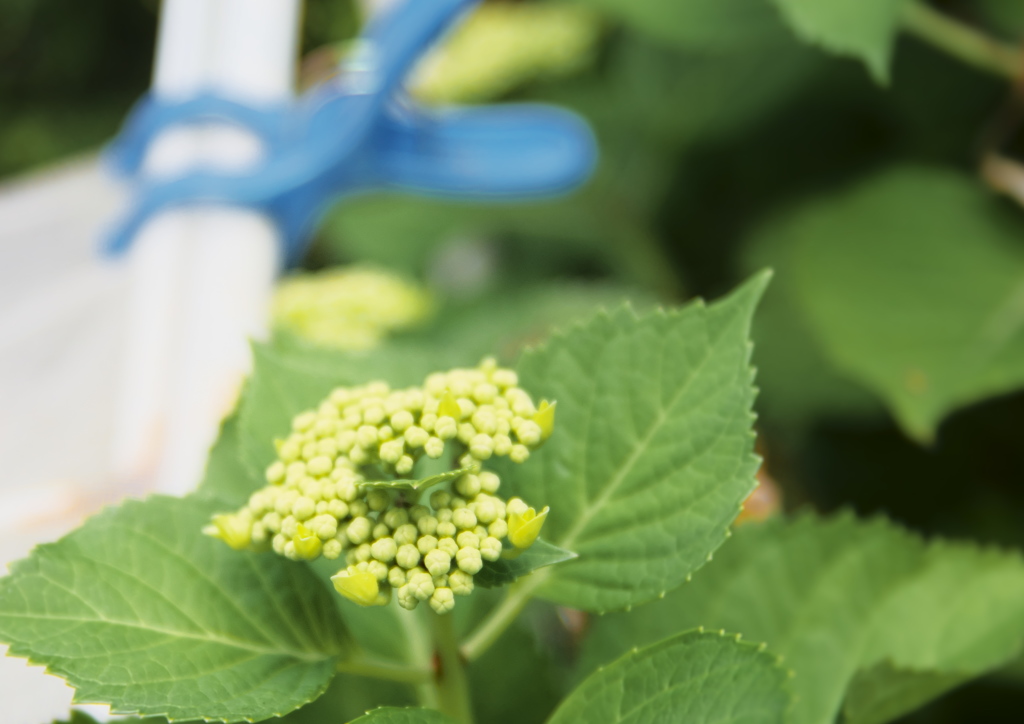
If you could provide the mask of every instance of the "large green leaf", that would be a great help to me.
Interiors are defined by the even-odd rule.
[[[115,712],[165,716],[178,719],[207,718],[234,721],[265,718],[292,710],[321,695],[332,678],[338,658],[348,649],[347,637],[330,592],[307,568],[277,556],[236,552],[199,532],[222,503],[198,498],[154,497],[105,510],[57,543],[40,546],[28,558],[13,565],[12,574],[0,581],[0,639],[10,644],[10,653],[44,665],[76,687],[76,702],[110,703]]]
[[[897,717],[954,685],[1004,664],[1020,651],[1024,640],[1024,564],[1019,555],[942,542],[930,544],[884,520],[860,521],[848,515],[825,520],[807,514],[791,522],[781,520],[742,527],[689,586],[630,614],[616,614],[598,620],[583,656],[585,671],[626,649],[699,624],[741,632],[749,639],[766,642],[793,670],[796,701],[790,720],[793,724],[831,724],[843,708],[850,724],[877,724]]]
[[[553,543],[579,554],[579,558],[536,573],[530,579],[543,597],[565,605],[599,612],[646,602],[681,584],[724,540],[741,503],[753,488],[758,461],[752,453],[753,372],[750,366],[749,328],[754,309],[769,277],[762,273],[725,299],[708,306],[699,300],[675,311],[658,311],[639,317],[626,306],[553,337],[546,345],[525,353],[518,367],[522,385],[537,397],[558,400],[558,419],[552,439],[527,463],[505,473],[531,505],[552,507],[543,535]]]
[[[924,168],[900,168],[872,179],[851,190],[799,210],[781,229],[794,245],[796,288],[801,310],[836,367],[883,397],[907,432],[919,440],[930,440],[939,421],[953,409],[1024,385],[1024,235],[1020,214],[1001,206],[974,181],[951,172]]]
[[[198,489],[198,494],[219,499],[229,507],[237,507],[245,504],[254,490],[262,487],[265,483],[264,478],[244,463],[242,456],[238,416],[237,411],[222,422],[219,435],[211,449],[207,461],[203,479]]]
[[[411,707],[406,708],[390,707],[382,707],[368,712],[363,716],[353,720],[350,724],[453,724],[453,720],[440,712],[430,709]]]
[[[591,675],[570,695],[549,720],[549,724],[647,724],[655,722],[685,722],[689,724],[782,724],[791,699],[787,685],[789,673],[779,665],[777,657],[765,651],[763,647],[720,634],[691,631],[639,650],[635,649],[610,665]]]
[[[876,80],[884,83],[888,78],[890,61],[903,7],[909,0],[773,0],[798,36],[835,53],[856,57],[865,63]]]

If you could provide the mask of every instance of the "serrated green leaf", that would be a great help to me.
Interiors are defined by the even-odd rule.
[[[351,724],[453,724],[453,720],[437,711],[431,709],[411,707],[407,708],[383,707],[371,711],[359,718],[352,721]]]
[[[475,468],[460,468],[418,479],[399,479],[388,481],[368,481],[360,483],[360,487],[399,490],[405,490],[422,491],[439,484],[453,480],[473,471]]]
[[[692,630],[643,649],[636,649],[589,677],[570,695],[549,720],[549,724],[638,724],[657,721],[685,722],[691,724],[782,724],[791,699],[787,686],[788,672],[779,665],[777,658],[757,645],[719,634]]]
[[[859,521],[848,515],[825,520],[807,514],[791,522],[782,520],[742,527],[691,584],[631,614],[615,614],[596,621],[591,639],[584,645],[584,671],[639,643],[651,641],[698,624],[741,631],[747,639],[766,642],[793,669],[796,703],[789,720],[793,724],[832,724],[844,707],[851,721],[860,724],[888,722],[954,685],[1000,666],[1016,655],[1024,644],[1024,564],[1019,555],[940,541],[929,545],[918,537],[883,520]]]
[[[895,169],[845,192],[800,210],[783,226],[794,245],[796,289],[802,311],[827,355],[840,370],[883,397],[907,433],[922,441],[930,441],[940,420],[957,407],[1024,386],[1024,249],[1020,246],[1024,225],[1019,215],[1001,206],[973,180],[948,171],[912,167]]]
[[[43,665],[76,688],[76,702],[110,703],[113,711],[185,719],[205,717],[227,721],[258,720],[293,710],[319,696],[333,677],[337,659],[349,646],[331,594],[306,567],[276,556],[235,552],[199,531],[224,503],[197,497],[182,499],[154,497],[105,510],[56,543],[39,546],[28,558],[13,565],[11,575],[0,581],[0,639],[10,644],[10,653]]]
[[[752,451],[753,389],[749,335],[750,320],[769,276],[762,273],[726,298],[706,307],[700,300],[674,311],[660,311],[639,317],[627,306],[553,337],[546,345],[525,354],[519,364],[520,383],[536,397],[558,400],[558,421],[551,439],[527,463],[506,474],[530,505],[552,507],[543,533],[552,543],[579,554],[579,558],[535,575],[540,596],[568,606],[599,611],[625,607],[650,600],[682,583],[726,538],[728,527],[752,488],[758,462]]]
[[[796,34],[803,39],[835,53],[854,57],[864,62],[876,80],[883,83],[888,81],[890,59],[898,30],[902,8],[909,0],[773,0]]]
[[[531,547],[521,552],[514,558],[503,557],[496,561],[485,561],[482,568],[474,577],[474,584],[486,588],[503,586],[513,582],[519,578],[541,568],[572,560],[578,557],[576,553],[561,548],[538,538]]]

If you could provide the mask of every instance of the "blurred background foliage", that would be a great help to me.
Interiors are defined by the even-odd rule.
[[[457,310],[471,310],[480,299],[501,299],[508,324],[544,303],[565,311],[627,292],[639,300],[675,303],[697,295],[716,297],[756,269],[771,266],[777,273],[756,322],[761,448],[768,473],[782,486],[786,507],[851,508],[862,514],[882,512],[915,529],[1006,545],[1024,545],[1024,424],[1024,231],[1024,212],[1012,198],[1017,182],[1021,96],[1014,83],[922,32],[900,33],[898,12],[864,27],[837,21],[840,2],[780,0],[590,0],[573,4],[503,2],[520,29],[484,44],[456,35],[439,64],[450,76],[447,91],[421,76],[411,84],[414,95],[477,101],[548,101],[575,109],[591,122],[602,150],[600,167],[585,189],[565,198],[524,205],[471,205],[376,194],[340,203],[325,219],[305,266],[313,269],[353,262],[391,267],[436,289]],[[90,152],[115,133],[120,120],[148,84],[157,16],[156,0],[7,0],[0,5],[0,177],[6,178],[75,153]],[[1007,674],[969,685],[907,719],[914,722],[1019,721],[1024,679]],[[360,10],[348,0],[305,0],[303,83],[323,77],[360,24]],[[929,6],[968,31],[992,39],[1012,62],[1024,32],[1024,3],[1007,0],[958,0]],[[572,54],[538,58],[530,23]],[[490,48],[495,57],[479,61],[480,47]]]

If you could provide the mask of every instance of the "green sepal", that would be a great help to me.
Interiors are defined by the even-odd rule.
[[[503,557],[496,561],[484,561],[483,567],[474,577],[474,584],[479,587],[492,588],[506,585],[538,569],[578,558],[576,553],[557,546],[542,539],[537,539],[531,546],[513,557]]]

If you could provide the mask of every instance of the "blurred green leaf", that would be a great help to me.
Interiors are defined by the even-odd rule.
[[[804,40],[819,45],[828,51],[857,58],[866,64],[873,77],[882,84],[888,81],[890,60],[899,26],[901,10],[908,0],[773,0],[796,34]]]
[[[1003,207],[974,181],[945,170],[909,167],[897,169],[867,181],[850,190],[802,208],[777,230],[792,242],[797,297],[804,316],[827,355],[841,371],[881,395],[905,430],[918,440],[930,441],[941,418],[956,408],[1024,385],[1024,226],[1018,212]]]
[[[759,646],[720,634],[690,631],[640,650],[635,649],[621,658],[591,675],[567,698],[550,719],[550,724],[638,724],[657,721],[676,721],[691,724],[782,724],[791,701],[788,685],[789,672],[779,664],[779,659]]]
[[[238,413],[234,412],[222,422],[219,435],[211,449],[207,461],[203,479],[198,489],[198,494],[215,498],[225,502],[229,506],[243,506],[253,492],[265,484],[264,478],[257,474],[244,463],[241,452]]]
[[[533,574],[541,596],[557,603],[592,611],[603,611],[647,602],[682,583],[723,542],[744,498],[752,491],[758,460],[752,453],[753,372],[750,366],[749,324],[769,276],[761,273],[726,298],[707,307],[699,300],[677,310],[655,312],[639,317],[625,306],[552,337],[548,343],[524,354],[518,368],[522,385],[538,398],[558,400],[558,420],[551,440],[531,457],[530,463],[505,472],[513,488],[534,506],[551,506],[543,535],[555,544],[579,554],[579,558]]]
[[[776,10],[765,0],[585,0],[589,3],[656,39],[690,49],[724,51],[737,51],[775,40],[783,28]]]
[[[794,432],[801,432],[818,419],[825,418],[877,416],[884,409],[870,392],[841,374],[822,349],[809,324],[796,294],[792,255],[793,239],[785,225],[770,224],[757,232],[744,251],[743,264],[748,273],[768,266],[774,270],[773,280],[755,314],[752,336],[755,341],[759,411],[769,423],[777,423]]]
[[[10,644],[10,653],[44,665],[76,687],[76,701],[109,703],[115,712],[167,716],[174,719],[219,718],[227,721],[256,720],[293,710],[321,695],[333,676],[338,657],[350,648],[344,626],[336,615],[330,592],[305,568],[279,557],[236,552],[200,532],[220,504],[199,498],[152,497],[105,510],[58,542],[37,547],[30,557],[13,565],[12,574],[0,581],[0,639]]]
[[[851,724],[880,724],[915,708],[949,688],[1012,660],[1024,644],[1024,563],[1018,554],[941,541],[930,544],[882,519],[860,522],[848,514],[824,520],[808,514],[791,521],[743,525],[690,585],[629,614],[615,614],[598,620],[584,651],[582,668],[587,671],[629,648],[696,625],[742,631],[748,639],[766,642],[793,669],[796,703],[789,720],[793,724],[832,724],[842,710]]]

